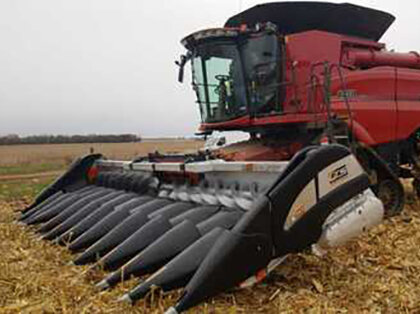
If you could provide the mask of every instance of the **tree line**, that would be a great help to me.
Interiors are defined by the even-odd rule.
[[[12,135],[0,136],[0,145],[8,145],[31,144],[56,144],[79,143],[118,143],[137,142],[141,142],[141,137],[133,134],[105,134],[97,135],[99,134],[83,135],[41,135],[21,136],[14,134],[10,134]]]

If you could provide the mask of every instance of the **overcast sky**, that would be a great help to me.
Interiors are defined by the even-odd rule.
[[[58,134],[115,133],[129,132],[149,136],[180,136],[193,134],[197,127],[199,119],[195,97],[190,87],[190,75],[186,76],[184,85],[176,83],[177,69],[173,62],[184,51],[179,42],[185,35],[203,28],[221,26],[228,17],[264,1],[241,0],[73,0],[0,0],[0,134]],[[419,20],[420,0],[366,0],[353,3],[388,11],[396,16],[397,20],[382,40],[391,48],[403,51],[420,50]]]

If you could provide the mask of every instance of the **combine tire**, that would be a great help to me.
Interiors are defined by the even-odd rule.
[[[414,179],[412,183],[412,186],[415,193],[418,198],[420,198],[420,180],[418,179]]]
[[[374,179],[371,185],[372,189],[380,200],[383,202],[385,211],[385,217],[389,218],[398,214],[401,213],[404,207],[405,197],[404,189],[399,179],[386,162],[374,149],[363,144],[359,143],[355,153],[365,171],[369,174],[375,174],[370,176],[371,180]]]
[[[399,183],[394,180],[390,179],[385,179],[387,180],[380,181],[376,188],[377,190],[377,195],[379,199],[383,202],[385,210],[385,216],[390,217],[395,216],[401,212],[403,208],[403,204],[402,200],[404,199],[404,195],[401,191],[400,186],[399,188]]]

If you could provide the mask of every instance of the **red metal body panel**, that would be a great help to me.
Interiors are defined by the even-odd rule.
[[[358,71],[346,71],[345,75],[347,91],[353,91],[353,96],[348,98],[349,104],[353,119],[359,127],[359,136],[365,133],[364,138],[357,138],[361,141],[371,145],[389,142],[396,140],[397,111],[396,98],[396,72],[395,68],[389,67],[380,67],[367,70],[362,72]],[[347,109],[344,103],[344,99],[339,96],[342,86],[339,78],[335,77],[331,86],[332,102],[332,107],[333,111],[341,113],[346,113]],[[365,142],[373,140],[373,143]],[[369,137],[365,137],[369,134]]]
[[[341,115],[349,115],[343,94],[347,96],[353,122],[353,134],[361,141],[369,145],[376,145],[406,139],[420,127],[420,56],[416,53],[400,53],[386,52],[384,44],[321,31],[313,30],[286,36],[284,81],[280,91],[285,94],[281,113],[252,117],[246,116],[226,122],[201,124],[200,130],[226,130],[239,129],[244,130],[260,127],[293,124],[304,124],[326,120],[327,114],[322,89],[324,84],[323,63],[337,66],[332,68],[331,79],[331,104],[332,112]],[[340,66],[345,86],[339,76],[338,65]]]
[[[403,139],[409,137],[414,131],[420,128],[420,70],[402,69],[400,68],[396,70],[397,82],[396,88],[397,112],[397,139]]]

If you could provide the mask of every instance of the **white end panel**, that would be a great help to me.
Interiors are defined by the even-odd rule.
[[[101,160],[94,161],[96,165],[102,168],[117,169],[125,169],[130,166],[130,162],[126,161],[122,161],[106,160],[101,159]]]
[[[324,224],[323,228],[323,232],[317,244],[320,248],[325,249],[338,246],[368,230],[372,227],[379,224],[383,220],[384,211],[382,202],[376,197],[370,189],[367,189],[364,193],[353,198],[335,210],[330,216]]]
[[[183,163],[171,162],[163,162],[161,163],[155,163],[155,171],[159,171],[176,172],[181,172],[183,171],[182,168],[184,164]]]
[[[145,162],[141,162],[137,163],[133,163],[132,165],[132,169],[135,170],[145,171],[149,172],[153,172],[153,163]]]

